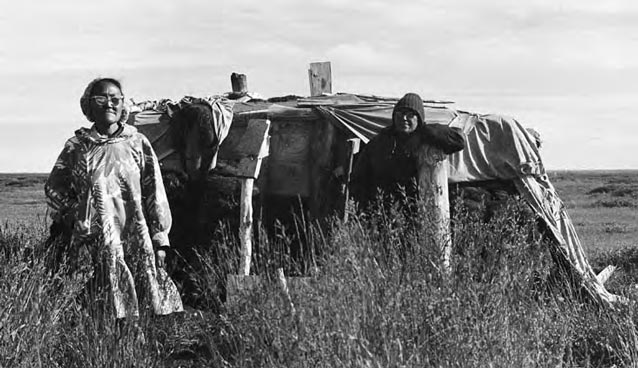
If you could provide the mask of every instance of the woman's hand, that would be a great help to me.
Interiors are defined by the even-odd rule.
[[[165,250],[159,249],[155,251],[156,264],[158,268],[164,268],[165,266],[165,262],[166,254]]]

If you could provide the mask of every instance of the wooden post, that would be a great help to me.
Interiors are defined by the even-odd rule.
[[[248,91],[247,84],[247,79],[245,74],[241,74],[233,72],[231,75],[231,82],[232,90],[233,94],[244,94]]]
[[[418,181],[420,193],[426,206],[425,210],[431,220],[431,224],[425,224],[427,233],[433,243],[441,249],[443,268],[448,274],[451,270],[450,263],[451,251],[450,210],[448,192],[447,155],[437,148],[430,146],[425,146],[418,151],[417,159],[418,161]]]
[[[296,313],[296,310],[291,298],[288,285],[282,268],[276,268],[277,277],[277,281],[280,288],[281,293],[285,303],[287,304],[288,309],[291,316],[294,317]]]
[[[250,119],[245,129],[239,136],[228,136],[220,148],[220,156],[216,170],[220,173],[227,175],[241,178],[240,217],[239,237],[241,246],[240,253],[240,265],[238,275],[247,277],[250,273],[250,266],[252,254],[253,214],[252,199],[254,180],[259,176],[262,160],[269,152],[269,135],[270,121],[266,119]]]
[[[347,140],[346,155],[346,168],[344,182],[342,190],[343,198],[343,218],[344,222],[347,222],[348,218],[349,187],[350,183],[351,175],[353,169],[354,159],[354,155],[358,153],[360,148],[360,138],[352,138]]]
[[[330,62],[316,62],[314,63],[310,63],[310,69],[308,70],[311,96],[319,96],[324,93],[332,94],[331,70],[331,66]]]
[[[239,234],[241,247],[240,254],[240,261],[239,274],[243,276],[250,276],[250,269],[252,253],[252,238],[253,232],[252,227],[253,219],[252,196],[254,179],[250,178],[246,178],[241,181],[240,214],[240,223]]]
[[[598,281],[599,282],[604,285],[615,271],[618,267],[613,265],[609,265],[599,273],[596,277]]]

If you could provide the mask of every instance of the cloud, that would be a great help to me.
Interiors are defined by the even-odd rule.
[[[365,42],[358,42],[354,43],[344,43],[326,51],[326,58],[338,65],[342,65],[345,72],[357,74],[400,73],[406,71],[413,71],[417,66],[417,60],[411,57],[407,57],[403,54],[399,50],[388,45],[382,45]]]
[[[0,17],[0,74],[3,82],[0,86],[0,125],[15,122],[27,125],[59,118],[72,124],[83,119],[77,107],[77,99],[86,82],[96,75],[112,75],[123,79],[128,94],[139,99],[227,92],[230,72],[247,73],[250,88],[267,96],[293,93],[306,94],[308,62],[332,60],[334,90],[396,95],[412,90],[429,97],[476,102],[476,109],[506,112],[530,121],[552,122],[545,126],[555,138],[563,125],[574,126],[589,115],[604,120],[607,112],[619,107],[610,102],[580,97],[627,93],[633,99],[638,78],[638,2],[631,0],[586,1],[578,0],[531,0],[514,2],[510,0],[421,0],[389,1],[319,0],[311,3],[292,0],[209,2],[198,0],[111,0],[108,5],[96,2],[20,0],[6,5]],[[558,108],[530,105],[529,101],[542,96],[564,107]],[[631,103],[622,105],[623,114],[636,115]],[[578,104],[594,104],[583,114]],[[620,127],[617,117],[612,117],[610,124]]]

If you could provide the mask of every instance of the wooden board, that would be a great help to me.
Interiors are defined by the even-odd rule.
[[[313,124],[312,137],[310,141],[310,157],[309,161],[310,175],[310,188],[311,192],[310,199],[310,212],[313,217],[318,218],[326,211],[326,207],[332,207],[332,202],[334,198],[332,191],[331,181],[334,151],[333,147],[335,134],[335,127],[327,120],[321,120]]]
[[[298,196],[308,196],[310,192],[309,185],[309,168],[308,159],[310,148],[310,142],[312,138],[312,128],[315,123],[305,122],[283,121],[273,121],[271,132],[270,147],[270,153],[268,159],[268,165],[266,192],[270,194]]]
[[[318,96],[325,93],[329,94],[332,93],[331,74],[331,66],[330,62],[317,62],[315,63],[311,63],[308,71],[309,77],[310,88],[311,96]]]
[[[259,175],[261,164],[261,160],[268,155],[269,149],[269,134],[270,122],[266,119],[253,119],[242,129],[231,129],[228,136],[221,145],[215,170],[217,174],[256,179]]]
[[[278,162],[274,163],[269,161],[268,172],[268,180],[266,192],[268,194],[282,195],[294,197],[298,195],[302,197],[306,197],[310,194],[308,173],[309,169],[307,164]]]

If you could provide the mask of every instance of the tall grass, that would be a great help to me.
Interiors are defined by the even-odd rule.
[[[322,245],[328,249],[318,275],[302,282],[292,298],[297,304],[298,316],[291,317],[274,285],[253,294],[247,303],[232,306],[228,313],[234,325],[247,343],[238,358],[238,366],[415,366],[450,366],[473,367],[498,366],[588,366],[625,365],[635,361],[637,341],[631,310],[608,311],[579,300],[580,291],[552,276],[562,271],[554,267],[547,245],[515,203],[507,206],[489,221],[484,222],[475,214],[459,211],[454,224],[454,241],[456,245],[452,274],[444,273],[439,266],[439,253],[421,235],[428,217],[421,213],[415,218],[395,210],[380,210],[373,215],[361,216],[347,224],[335,223],[331,242]]]
[[[0,352],[0,366],[6,367],[19,366],[48,366],[48,357],[56,355],[56,346],[62,338],[61,330],[64,318],[64,311],[72,305],[72,295],[77,294],[77,285],[62,277],[62,268],[57,273],[50,273],[45,264],[45,258],[35,251],[42,242],[44,230],[25,226],[10,226],[5,224],[0,230]]]
[[[425,367],[462,367],[629,366],[638,358],[634,310],[630,305],[607,310],[580,298],[580,292],[562,278],[548,251],[549,246],[517,202],[507,203],[490,219],[458,206],[453,221],[454,254],[451,273],[440,268],[440,253],[425,235],[428,216],[424,213],[380,206],[374,211],[353,216],[347,224],[335,219],[330,228],[321,230],[302,221],[288,238],[282,229],[280,236],[269,240],[260,236],[260,256],[255,270],[262,282],[241,296],[220,306],[216,301],[199,307],[220,309],[215,313],[194,310],[179,316],[158,319],[144,313],[137,322],[121,326],[102,310],[81,304],[82,288],[62,270],[52,275],[44,267],[43,255],[27,256],[24,244],[42,244],[42,235],[28,236],[28,229],[2,230],[0,241],[5,261],[0,275],[1,292],[0,365],[15,367],[181,366],[292,367]],[[235,266],[236,246],[228,233],[208,251],[201,252],[197,275],[191,277],[208,300],[219,300],[220,286]],[[294,312],[273,277],[273,269],[283,267],[288,271],[309,270],[309,276],[288,279]],[[287,252],[293,238],[303,240],[306,252]],[[289,265],[295,259],[301,259],[306,266]]]

